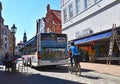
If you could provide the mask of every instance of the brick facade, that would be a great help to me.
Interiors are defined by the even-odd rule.
[[[48,3],[47,7],[47,11],[45,19],[45,32],[49,33],[50,32],[61,33],[62,32],[61,29],[61,11],[57,10],[54,10],[50,9],[50,5]]]

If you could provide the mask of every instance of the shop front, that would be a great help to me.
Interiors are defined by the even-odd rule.
[[[108,56],[109,46],[109,38],[105,38],[103,39],[94,41],[86,42],[88,43],[77,44],[80,54],[82,58],[82,61],[99,62],[102,62],[96,59],[103,57],[101,58],[103,58]]]
[[[82,61],[95,62],[102,63],[106,63],[109,58],[108,54],[109,52],[109,48],[111,33],[110,29],[109,31],[106,31],[95,34],[92,34],[92,35],[77,39],[74,40],[74,42],[78,47],[80,54],[82,58]],[[118,64],[119,62],[120,57],[119,56],[119,50],[116,43],[114,43],[113,52],[112,59],[112,63],[114,64]]]
[[[109,30],[108,32],[104,32],[92,35],[78,39],[74,40],[75,44],[79,46],[78,47],[80,54],[82,58],[82,61],[85,61],[96,62],[96,58],[103,57],[107,57],[109,46],[109,39],[111,35],[111,33]]]

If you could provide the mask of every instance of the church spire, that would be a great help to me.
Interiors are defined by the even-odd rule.
[[[27,42],[27,39],[26,32],[24,32],[23,41],[23,43]]]

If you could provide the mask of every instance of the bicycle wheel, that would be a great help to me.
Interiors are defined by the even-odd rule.
[[[79,63],[78,66],[78,75],[81,76],[81,67]]]
[[[72,73],[72,67],[70,63],[68,65],[68,72],[71,73]]]
[[[81,73],[81,68],[80,64],[77,64],[74,69],[75,69],[76,75],[79,75],[80,77]]]

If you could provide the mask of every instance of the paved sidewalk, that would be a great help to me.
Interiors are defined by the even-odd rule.
[[[97,63],[86,63],[88,62],[84,63],[86,62],[81,62],[81,68],[86,69],[94,70],[100,73],[109,74],[115,76],[119,76],[120,78],[120,65],[109,65]]]

